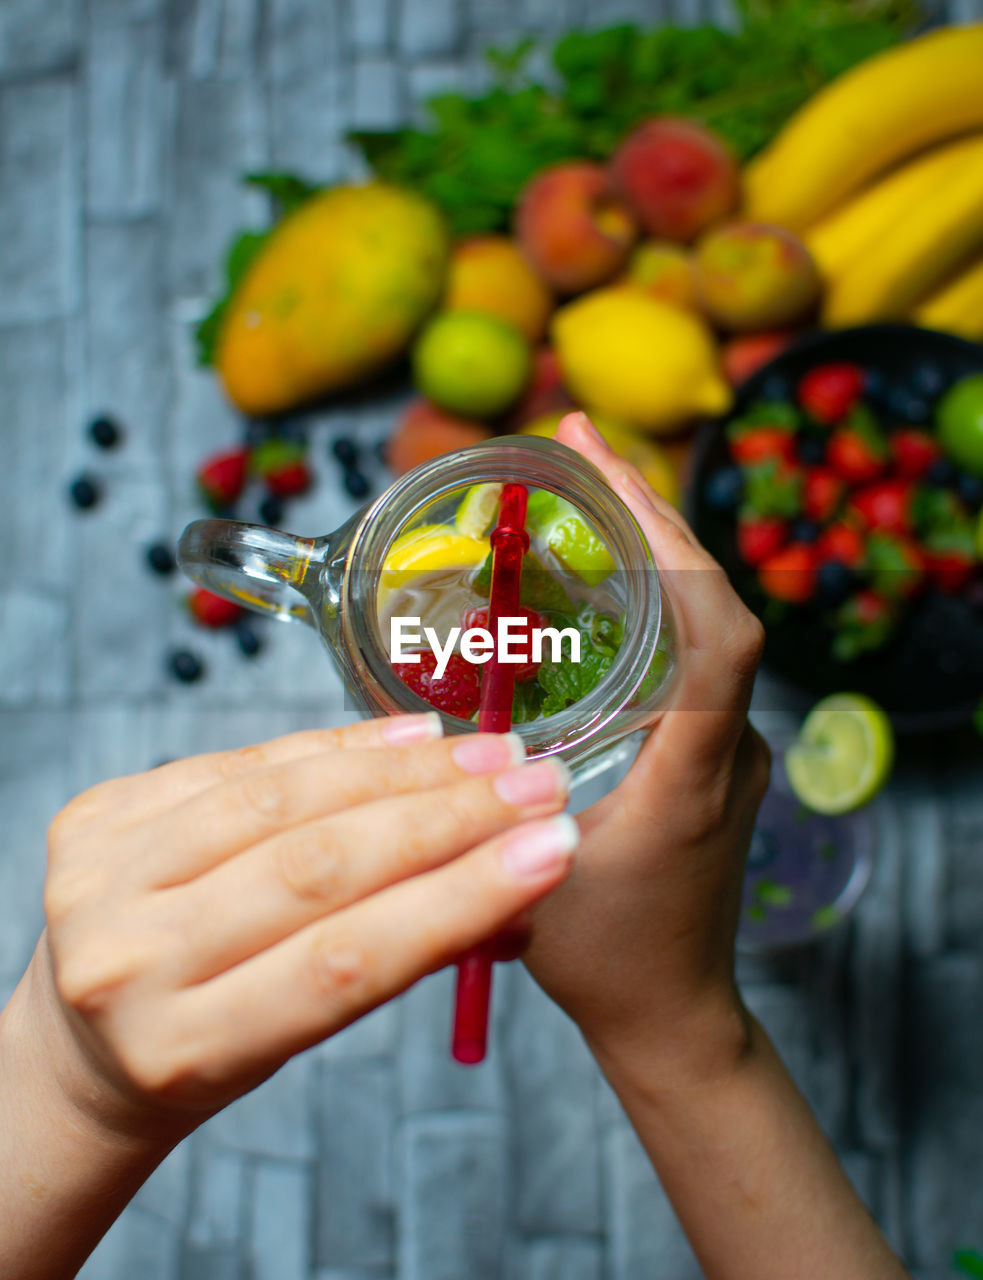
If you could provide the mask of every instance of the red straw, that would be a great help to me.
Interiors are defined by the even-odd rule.
[[[487,628],[497,641],[499,617],[519,617],[522,562],[530,541],[525,528],[528,493],[523,485],[511,483],[504,485],[497,524],[491,535],[493,557]],[[486,944],[467,953],[459,962],[452,1047],[453,1058],[462,1064],[475,1065],[485,1058],[490,1001],[493,947]],[[515,678],[515,664],[497,662],[497,648],[493,648],[491,657],[483,670],[478,725],[481,732],[506,732],[510,731]]]

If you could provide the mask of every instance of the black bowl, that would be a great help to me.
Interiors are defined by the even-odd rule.
[[[900,732],[933,731],[966,723],[983,697],[983,621],[964,598],[930,592],[912,606],[893,640],[880,650],[849,663],[837,662],[830,653],[830,634],[815,609],[793,607],[781,621],[768,621],[765,660],[769,669],[802,692],[818,698],[843,689],[865,693],[883,706]],[[941,333],[899,324],[886,324],[807,336],[783,352],[741,386],[728,418],[703,425],[696,438],[688,514],[697,536],[725,568],[741,597],[761,616],[767,604],[756,584],[755,571],[743,562],[737,550],[734,514],[711,509],[705,498],[707,476],[730,462],[724,430],[727,421],[785,384],[791,389],[811,367],[833,361],[852,361],[875,373],[885,394],[909,388],[916,370],[935,365],[944,376],[945,386],[965,376],[983,372],[983,345]]]

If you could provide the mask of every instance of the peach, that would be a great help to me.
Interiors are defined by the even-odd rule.
[[[621,144],[610,163],[614,183],[650,235],[688,243],[713,223],[735,210],[740,200],[740,178],[736,160],[724,143],[714,134],[697,122],[671,117],[656,117],[638,126]]]
[[[536,273],[513,240],[503,235],[489,235],[463,240],[452,251],[444,303],[446,309],[486,312],[511,324],[531,342],[538,342],[545,332],[553,304],[551,291]]]
[[[389,466],[398,476],[438,456],[474,444],[491,437],[494,433],[484,424],[451,414],[422,398],[414,401],[407,407],[396,430],[386,443],[386,459]]]
[[[636,223],[629,209],[613,190],[608,174],[601,166],[584,161],[551,166],[532,179],[521,195],[515,216],[515,229],[521,248],[531,265],[550,286],[567,295],[590,289],[611,279],[623,268],[636,235]]]
[[[529,382],[521,398],[510,412],[506,421],[506,430],[518,431],[528,423],[553,412],[566,412],[576,406],[563,384],[558,358],[552,348],[544,345],[533,352],[533,371]]]
[[[787,332],[764,331],[765,332],[742,335],[731,339],[722,346],[721,353],[721,362],[725,373],[732,386],[740,385],[791,344],[794,335]]]
[[[821,291],[820,277],[814,261],[805,246],[794,234],[783,228],[764,223],[734,222],[711,231],[699,243],[695,261],[697,285],[702,304],[708,316],[723,330],[743,332],[783,327],[800,321],[816,307]]]
[[[694,311],[699,311],[699,302],[690,254],[679,245],[668,241],[648,240],[637,246],[631,256],[624,282],[641,289],[652,297]]]

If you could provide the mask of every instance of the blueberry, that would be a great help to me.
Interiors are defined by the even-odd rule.
[[[957,472],[953,463],[948,458],[937,458],[930,466],[925,476],[931,484],[941,487],[949,486],[955,481]]]
[[[972,508],[980,507],[983,503],[983,478],[966,472],[960,472],[956,479],[956,487],[963,500]]]
[[[359,451],[355,442],[350,437],[340,436],[332,442],[331,450],[334,457],[342,467],[349,468],[354,467],[358,461]]]
[[[96,446],[102,449],[111,449],[118,445],[122,438],[122,430],[116,421],[109,416],[103,415],[96,418],[89,424],[88,431],[90,438]]]
[[[305,422],[297,418],[288,418],[275,424],[272,434],[287,442],[306,445],[308,441],[308,430]]]
[[[345,471],[343,483],[346,490],[350,496],[356,499],[366,498],[370,491],[369,481],[362,472],[354,468],[350,468]]]
[[[187,650],[175,650],[168,657],[168,669],[175,678],[183,683],[193,683],[199,680],[204,673],[204,666],[201,660],[194,654]]]
[[[864,394],[874,401],[884,403],[889,394],[887,380],[880,369],[867,369],[864,375]]]
[[[170,547],[164,543],[156,543],[148,547],[146,553],[146,558],[150,568],[156,573],[162,576],[167,576],[174,572],[176,565],[175,557]]]
[[[820,529],[819,524],[803,517],[795,521],[791,528],[791,539],[796,542],[811,544],[818,540]]]
[[[246,448],[255,448],[264,443],[269,439],[272,433],[271,426],[268,420],[251,418],[245,421],[243,429],[243,442]]]
[[[977,578],[969,583],[966,589],[966,598],[971,608],[979,617],[983,618],[983,579]]]
[[[903,386],[894,386],[888,393],[886,400],[886,407],[890,413],[904,422],[914,425],[922,425],[927,422],[930,416],[930,406],[926,399]]]
[[[832,607],[839,605],[848,598],[854,588],[855,574],[849,567],[836,560],[827,560],[819,566],[817,577],[817,594],[823,604]]]
[[[262,522],[269,526],[279,526],[282,521],[284,513],[284,503],[277,495],[267,495],[259,505],[259,515]]]
[[[388,439],[384,438],[377,441],[373,447],[373,452],[380,463],[384,465],[388,465],[388,451],[389,443]]]
[[[807,435],[800,438],[798,449],[799,457],[804,464],[811,466],[824,464],[826,455],[826,443],[820,436]]]
[[[92,508],[99,502],[101,494],[98,484],[91,476],[84,474],[77,477],[71,484],[69,488],[69,494],[72,502],[79,510],[86,510]]]
[[[926,361],[915,366],[911,372],[910,378],[911,386],[917,395],[933,400],[939,396],[947,385],[947,378],[942,368],[934,363]]]
[[[716,471],[708,478],[705,491],[706,501],[713,510],[730,511],[736,509],[743,495],[744,484],[743,475],[737,466],[727,466]]]
[[[262,650],[262,642],[251,624],[247,621],[239,621],[235,627],[236,639],[240,650],[245,657],[254,657]]]
[[[791,400],[792,396],[792,389],[789,379],[783,375],[776,373],[771,373],[763,381],[761,387],[761,398],[769,403],[784,402]]]

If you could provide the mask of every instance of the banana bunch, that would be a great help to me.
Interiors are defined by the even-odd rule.
[[[901,318],[983,339],[983,24],[938,30],[874,57],[832,83],[797,114],[769,148],[750,163],[745,175],[747,216],[798,229],[828,283],[823,319],[830,328]]]

